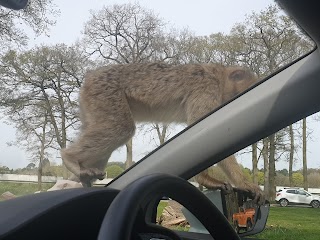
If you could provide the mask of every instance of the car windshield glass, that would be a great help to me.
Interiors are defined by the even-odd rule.
[[[29,194],[51,190],[89,186],[105,186],[147,155],[189,126],[196,123],[212,112],[242,95],[268,77],[315,49],[315,44],[274,1],[219,1],[203,0],[199,2],[180,0],[172,1],[124,0],[94,1],[36,0],[30,2],[24,10],[13,10],[0,5],[0,147],[1,151],[0,166],[0,199],[6,200]],[[313,170],[301,172],[301,155],[290,158],[290,146],[299,148],[303,140],[290,141],[291,132],[297,132],[297,138],[302,135],[301,129],[305,128],[305,122],[293,125],[272,138],[279,144],[273,150],[277,165],[277,179],[283,178],[280,187],[302,187],[305,173],[313,180],[313,187],[319,187],[319,166],[314,158]],[[255,159],[272,156],[271,144],[262,140],[249,150],[245,149],[234,155],[234,162],[239,163],[249,179],[257,185],[263,170],[269,168],[268,162],[256,169],[254,181],[250,153],[255,151]],[[320,118],[317,114],[308,120],[311,126],[307,131],[310,136]],[[203,182],[193,171],[195,178],[191,179],[201,187]],[[297,164],[290,169],[283,163],[290,160]],[[286,193],[296,193],[296,190],[287,190]],[[274,196],[269,196],[269,200],[274,201]],[[298,193],[306,195],[305,190]],[[215,171],[213,166],[208,171]]]

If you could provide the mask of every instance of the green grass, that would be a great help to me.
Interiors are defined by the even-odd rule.
[[[296,239],[303,240],[320,240],[320,228],[319,224],[320,216],[320,209],[309,208],[303,207],[271,207],[267,223],[265,230],[261,233],[254,236],[256,238],[263,239],[292,240]]]
[[[160,201],[160,202],[157,209],[157,219],[159,219],[163,211],[163,210],[167,205],[168,204],[167,201]]]
[[[15,195],[20,196],[31,194],[32,194],[37,191],[38,191],[38,184],[36,183],[23,183],[5,182],[0,182],[0,195],[5,192],[8,191],[9,191]],[[43,183],[42,186],[42,190],[45,191],[53,186],[56,183]]]
[[[168,205],[168,202],[166,201],[160,201],[160,202],[157,209],[157,219],[159,219],[162,213],[164,208]],[[189,227],[187,226],[181,227],[183,226],[175,226],[170,229],[181,231],[188,231],[189,229]]]

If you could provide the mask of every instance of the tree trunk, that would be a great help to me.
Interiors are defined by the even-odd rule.
[[[304,118],[303,121],[303,185],[305,190],[308,191],[308,187],[307,172],[307,155],[306,157],[307,151],[307,133],[306,118]]]
[[[269,161],[269,198],[271,201],[274,200],[276,192],[275,179],[275,155],[276,151],[275,140],[275,134],[273,134],[268,137],[270,142],[270,146]]]
[[[290,142],[290,148],[289,165],[289,184],[291,188],[293,185],[293,180],[292,175],[293,167],[294,151],[294,134],[293,130],[292,125],[289,126]]]
[[[268,138],[264,138],[266,139],[263,139],[263,145],[262,154],[264,161],[264,190],[265,196],[268,201],[269,197],[269,164],[268,153],[269,149],[268,144]]]
[[[127,169],[132,166],[133,162],[133,154],[132,141],[132,137],[126,144],[127,154],[127,158],[125,164],[125,168]]]
[[[64,129],[64,131],[60,132],[59,129],[58,124],[55,118],[55,114],[53,110],[52,104],[50,102],[49,97],[46,92],[44,86],[42,86],[41,89],[47,108],[48,114],[50,118],[55,134],[56,139],[61,149],[65,148],[66,146],[66,134],[65,123],[65,119],[62,119],[61,119],[63,127],[61,129],[65,128]],[[62,170],[63,175],[63,179],[68,179],[69,175],[69,172],[66,167],[64,163],[62,163],[62,167],[63,171]],[[62,108],[62,114],[63,118],[65,117],[65,110],[66,109]],[[59,101],[61,105],[61,100],[59,97]]]
[[[168,126],[169,125],[163,124],[162,125],[162,130],[159,124],[155,124],[154,126],[157,132],[157,133],[159,140],[160,145],[164,144],[166,137]]]
[[[59,82],[59,87],[57,91],[57,93],[59,97],[59,102],[61,109],[61,141],[60,145],[61,149],[65,148],[66,146],[67,141],[66,122],[66,111],[64,101],[60,91],[60,80]],[[68,179],[70,176],[70,172],[67,168],[63,162],[62,167],[63,165],[63,177],[64,179]]]
[[[40,156],[38,168],[38,191],[41,191],[42,189],[42,182],[43,168],[42,164],[43,160],[43,158],[44,157]]]
[[[42,127],[42,132],[40,136],[39,137],[41,140],[40,156],[39,160],[38,173],[38,190],[41,191],[42,189],[42,183],[43,167],[43,163],[45,150],[46,132],[46,127],[48,119],[47,120],[47,115],[45,115],[45,121]]]
[[[256,184],[258,184],[258,165],[257,148],[257,143],[253,143],[255,144],[252,144],[252,168],[253,178],[253,182]]]

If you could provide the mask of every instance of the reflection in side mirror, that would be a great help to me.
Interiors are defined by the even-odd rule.
[[[229,195],[222,196],[225,200],[226,206],[228,203],[228,208],[226,208],[230,221],[230,215],[232,214],[233,225],[238,234],[242,237],[256,234],[264,230],[267,220],[269,212],[270,207],[270,203],[268,201],[263,205],[259,206],[252,201],[249,197],[247,192],[238,189],[234,189],[234,193]],[[244,210],[243,212],[237,212],[237,207]]]
[[[229,221],[234,227],[235,231],[242,237],[259,233],[264,229],[266,224],[269,212],[270,206],[269,202],[267,202],[263,205],[259,206],[253,203],[246,195],[248,193],[235,189],[233,193],[227,195],[223,194],[219,190],[215,191],[208,190],[203,193],[215,204],[215,205],[226,217]],[[195,218],[193,214],[189,212],[186,208],[182,208],[182,212],[186,218],[190,226],[189,232],[208,233],[202,224]]]

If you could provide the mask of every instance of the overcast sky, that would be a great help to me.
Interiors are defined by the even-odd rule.
[[[72,44],[81,37],[81,33],[84,24],[91,16],[89,12],[90,9],[97,10],[101,9],[103,5],[107,5],[138,2],[145,7],[151,9],[172,26],[179,28],[187,27],[197,35],[206,35],[218,32],[228,32],[235,23],[243,21],[246,14],[250,14],[253,11],[259,11],[264,9],[273,2],[272,1],[258,0],[245,0],[241,1],[229,0],[202,0],[198,1],[188,0],[163,0],[159,1],[153,0],[142,0],[138,1],[120,0],[56,0],[55,3],[61,11],[61,13],[57,20],[56,26],[52,27],[49,33],[49,37],[43,36],[36,38],[31,37],[30,42],[30,47],[40,44],[54,44],[59,43]],[[15,130],[13,127],[0,123],[0,147],[1,153],[0,160],[0,164],[5,165],[11,168],[25,167],[29,162],[24,151],[14,147],[7,147],[6,142],[15,140]],[[146,147],[150,140],[139,136],[137,141],[134,141],[134,159],[140,159],[144,152],[151,150]],[[125,160],[125,154],[123,149],[114,153],[111,158],[113,160]],[[246,166],[251,167],[250,158],[241,157],[240,161]],[[309,167],[320,167],[316,160],[311,159]],[[58,162],[61,160],[50,159]],[[300,168],[299,164],[295,167]]]

